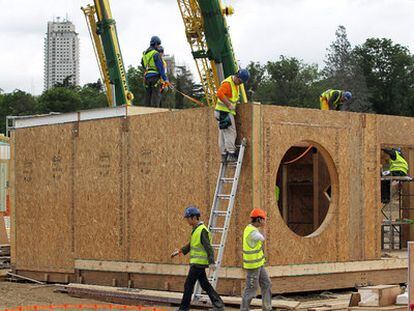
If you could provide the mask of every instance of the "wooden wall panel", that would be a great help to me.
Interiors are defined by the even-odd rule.
[[[15,136],[16,151],[15,158],[15,221],[15,256],[14,261],[17,269],[26,269],[34,271],[43,270],[58,272],[73,272],[73,256],[72,211],[72,149],[72,124],[58,126],[47,126],[36,128],[18,130]]]
[[[77,258],[104,260],[124,260],[124,233],[125,221],[123,201],[123,188],[122,179],[125,173],[122,165],[123,159],[122,126],[123,119],[117,119],[89,121],[79,123],[79,133],[75,139],[76,166],[75,197],[75,220],[74,224],[76,255]]]

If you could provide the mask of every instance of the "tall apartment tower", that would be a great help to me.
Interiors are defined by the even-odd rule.
[[[58,18],[52,22],[48,22],[48,24],[44,48],[44,89],[46,90],[52,88],[57,83],[62,83],[68,76],[71,84],[79,85],[79,40],[78,35],[75,30],[75,25],[66,19],[62,21]]]

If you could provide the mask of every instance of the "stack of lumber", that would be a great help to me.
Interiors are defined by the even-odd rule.
[[[61,287],[61,291],[67,292],[71,296],[81,298],[87,298],[101,300],[108,302],[117,303],[128,304],[130,303],[135,304],[139,301],[144,303],[169,304],[179,304],[181,301],[182,293],[162,291],[148,290],[102,286],[78,284],[69,284]],[[301,302],[287,300],[273,299],[272,304],[273,308],[287,310],[297,310]],[[241,303],[241,297],[236,297],[222,296],[224,303],[228,306],[239,306]],[[252,302],[252,307],[262,307],[262,302],[258,299],[254,299]],[[195,306],[204,307],[209,307],[208,303],[201,302]]]
[[[399,285],[379,285],[375,286],[371,286],[360,288],[358,292],[360,298],[359,302],[355,301],[355,303],[350,305],[349,310],[362,311],[371,311],[375,310],[380,311],[387,311],[385,310],[394,311],[407,310],[407,306],[395,305],[397,296],[401,294],[401,289]],[[359,306],[354,306],[357,302]]]
[[[8,244],[3,244],[5,245],[0,245],[0,269],[6,269],[10,268],[10,245]]]

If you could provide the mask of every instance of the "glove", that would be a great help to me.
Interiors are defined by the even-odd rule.
[[[177,256],[181,253],[181,250],[177,249],[176,249],[172,252],[171,257],[172,258],[173,258]]]

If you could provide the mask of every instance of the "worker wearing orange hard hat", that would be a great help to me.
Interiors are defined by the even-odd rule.
[[[243,268],[247,271],[246,284],[242,299],[240,311],[246,311],[250,310],[251,301],[256,297],[257,291],[260,285],[262,297],[262,309],[265,311],[272,310],[272,304],[271,281],[264,266],[266,261],[263,249],[263,245],[265,238],[263,234],[258,229],[265,226],[267,216],[265,211],[256,207],[250,214],[251,222],[245,229],[243,235]]]

